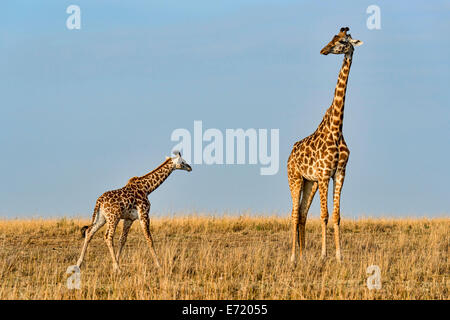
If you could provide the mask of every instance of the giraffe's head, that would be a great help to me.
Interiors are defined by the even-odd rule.
[[[349,27],[343,27],[338,34],[334,36],[332,40],[320,51],[321,54],[326,55],[330,53],[335,54],[349,54],[353,53],[354,47],[359,46],[363,44],[363,42],[359,40],[353,39],[350,34],[347,34],[347,31],[349,31]]]
[[[172,153],[176,156],[172,158],[171,159],[175,170],[185,170],[189,172],[193,170],[192,169],[190,165],[181,157],[181,153],[178,151],[176,150]]]

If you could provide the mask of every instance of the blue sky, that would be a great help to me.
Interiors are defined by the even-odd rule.
[[[259,165],[194,165],[192,173],[176,172],[149,197],[154,214],[181,212],[241,212],[290,214],[291,202],[285,166],[293,143],[314,132],[331,102],[343,56],[321,56],[319,51],[342,26],[348,26],[353,37],[364,41],[364,45],[356,48],[347,92],[343,134],[351,151],[341,202],[342,216],[443,216],[450,212],[449,170],[450,96],[449,83],[450,29],[450,3],[446,1],[373,2],[327,1],[59,1],[3,1],[0,12],[0,202],[0,216],[12,217],[90,215],[97,197],[105,191],[122,187],[130,177],[144,174],[159,165],[175,144],[170,139],[171,132],[179,127],[193,130],[193,120],[202,120],[204,128],[216,128],[224,132],[228,128],[274,128],[280,130],[280,171],[274,176],[260,176]],[[68,30],[66,9],[71,3],[81,7],[81,30]],[[381,30],[368,30],[366,8],[373,3],[381,8]],[[310,212],[310,216],[319,216],[319,198],[317,194]]]

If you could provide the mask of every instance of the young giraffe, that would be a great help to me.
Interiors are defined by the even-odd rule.
[[[339,75],[333,101],[315,132],[302,140],[295,143],[287,164],[288,177],[292,200],[293,243],[292,247],[291,262],[295,262],[296,256],[296,247],[298,243],[301,258],[305,247],[305,227],[308,211],[317,189],[319,189],[321,209],[322,241],[322,258],[326,257],[326,229],[328,221],[328,216],[327,200],[329,180],[333,177],[333,211],[332,215],[334,227],[336,251],[336,260],[341,261],[339,233],[340,217],[340,196],[345,174],[345,170],[349,154],[349,150],[345,142],[342,131],[345,96],[347,84],[354,48],[362,44],[362,41],[353,39],[347,32],[349,28],[345,26],[319,53],[326,55],[330,53],[337,54],[344,54],[344,60]]]
[[[86,226],[81,229],[82,234],[85,238],[84,244],[79,258],[77,264],[78,268],[82,264],[87,247],[95,233],[107,222],[107,228],[104,237],[112,258],[114,270],[120,272],[119,265],[119,260],[122,249],[126,241],[129,230],[134,220],[139,219],[143,231],[146,238],[155,262],[158,268],[161,268],[155,251],[152,238],[149,227],[149,219],[150,203],[147,196],[162,184],[174,170],[178,169],[190,172],[192,169],[181,156],[180,152],[174,151],[175,157],[171,158],[167,157],[165,161],[157,168],[144,176],[131,178],[123,188],[106,192],[97,199],[93,215],[91,226]],[[120,219],[124,219],[123,230],[119,242],[119,246],[116,256],[114,252],[113,239],[115,231]]]

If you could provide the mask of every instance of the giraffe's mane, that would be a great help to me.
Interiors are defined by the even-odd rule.
[[[146,178],[147,177],[153,173],[158,170],[166,164],[172,158],[168,157],[163,163],[156,168],[150,172],[142,176],[138,177],[137,176],[133,177],[128,180],[127,185],[135,182],[142,178]]]
[[[140,177],[141,178],[145,178],[152,174],[163,167],[164,166],[170,161],[173,159],[169,157],[163,162],[163,163],[156,168],[150,172],[146,174],[145,175]]]
[[[127,184],[130,184],[138,180],[139,178],[135,176],[136,177],[133,177],[129,179]]]
[[[315,133],[319,131],[329,124],[330,114],[332,110],[332,106],[330,106],[326,111],[324,117],[323,116],[322,120],[316,129]]]

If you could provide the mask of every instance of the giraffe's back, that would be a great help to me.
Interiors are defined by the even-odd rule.
[[[102,194],[97,201],[99,202],[100,208],[103,214],[107,217],[111,215],[114,216],[120,216],[120,219],[127,219],[134,220],[138,219],[138,213],[136,207],[137,197],[135,192],[131,189],[126,186],[124,188],[108,191]]]

